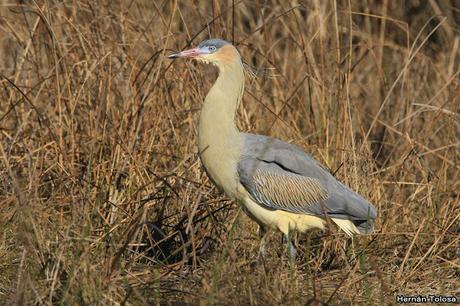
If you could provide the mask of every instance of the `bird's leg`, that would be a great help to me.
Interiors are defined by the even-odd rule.
[[[285,237],[287,241],[287,247],[289,254],[290,262],[293,263],[295,262],[296,256],[296,250],[292,242],[291,237],[291,233],[289,230],[286,235],[285,233]]]
[[[266,255],[266,250],[265,245],[266,243],[265,238],[266,232],[265,228],[261,225],[259,225],[258,232],[258,233],[260,240],[258,255],[258,260],[265,259]]]

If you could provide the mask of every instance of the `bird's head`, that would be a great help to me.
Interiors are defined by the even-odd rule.
[[[210,39],[202,42],[195,48],[190,49],[174,54],[167,56],[171,59],[182,58],[189,58],[204,62],[213,64],[217,66],[221,69],[225,69],[225,67],[236,60],[240,60],[239,54],[235,47],[230,43],[224,40],[220,39]]]

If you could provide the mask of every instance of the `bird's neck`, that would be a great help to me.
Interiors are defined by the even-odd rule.
[[[244,89],[244,72],[242,63],[238,55],[234,60],[219,68],[219,76],[206,97],[200,117],[199,126],[199,148],[200,152],[209,148],[207,147],[215,146],[210,149],[222,149],[229,146],[237,146],[239,139],[239,132],[235,123],[235,117],[237,108],[241,100]]]

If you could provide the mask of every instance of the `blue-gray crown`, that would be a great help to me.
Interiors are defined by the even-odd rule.
[[[219,39],[215,38],[213,39],[209,39],[202,42],[198,45],[198,48],[209,47],[214,46],[216,49],[217,50],[223,46],[229,44],[231,44],[230,43],[222,39]]]

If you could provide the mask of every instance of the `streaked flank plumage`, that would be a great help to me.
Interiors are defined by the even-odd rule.
[[[271,209],[279,209],[299,213],[303,213],[311,205],[327,199],[327,190],[325,190],[317,179],[300,175],[282,170],[277,166],[269,163],[265,163],[261,165],[255,165],[253,170],[251,165],[246,169],[247,163],[241,160],[238,166],[238,170],[241,182],[255,199],[259,203]]]
[[[210,179],[227,194],[241,202],[246,213],[260,225],[260,232],[263,236],[266,227],[278,229],[288,238],[291,258],[295,256],[294,249],[290,240],[290,231],[305,231],[312,228],[324,229],[328,217],[350,236],[372,232],[377,213],[373,205],[336,179],[317,161],[298,147],[270,137],[239,132],[235,124],[235,114],[244,90],[244,70],[240,55],[234,46],[222,39],[212,39],[203,42],[196,48],[171,55],[170,58],[190,57],[217,66],[219,70],[219,76],[205,99],[199,122],[198,146],[201,160]]]

